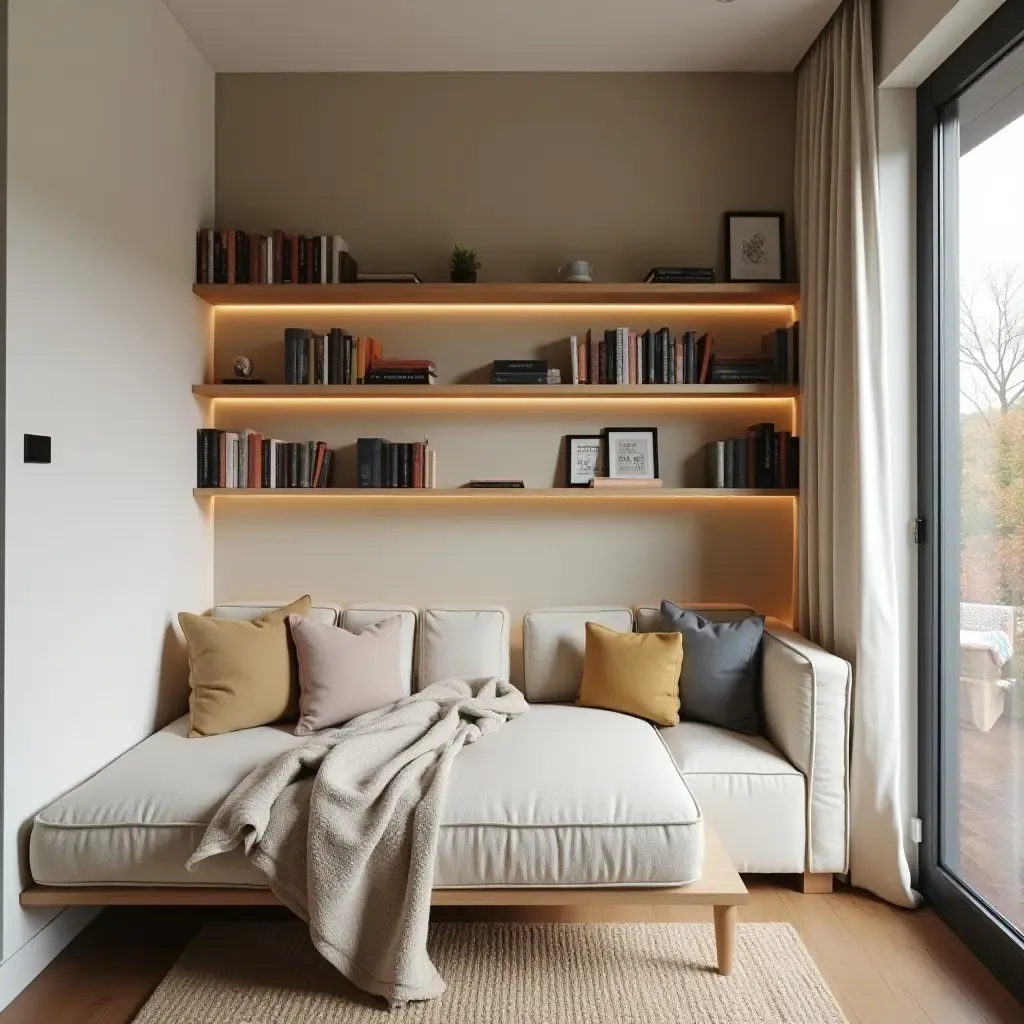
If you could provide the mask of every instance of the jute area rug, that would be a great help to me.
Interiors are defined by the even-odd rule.
[[[359,1024],[366,1022],[489,1024],[697,1024],[844,1024],[846,1020],[792,926],[785,924],[739,924],[735,970],[728,979],[715,973],[715,942],[710,924],[549,924],[439,923],[431,926],[429,951],[449,987],[440,999],[389,1012],[382,1003],[357,991],[318,956],[300,922],[207,924],[187,949],[138,1016],[136,1024]]]

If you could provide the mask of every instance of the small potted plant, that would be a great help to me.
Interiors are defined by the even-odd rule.
[[[477,272],[481,265],[476,249],[455,247],[451,255],[450,266],[450,278],[452,282],[463,283],[477,283]]]

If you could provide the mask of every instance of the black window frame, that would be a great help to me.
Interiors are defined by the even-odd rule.
[[[917,92],[918,165],[917,170],[918,230],[918,400],[919,514],[925,527],[919,553],[919,811],[922,821],[922,841],[919,852],[920,890],[938,914],[1019,1000],[1024,1001],[1024,945],[1014,930],[943,865],[940,820],[956,821],[956,797],[942,794],[939,783],[942,768],[955,768],[956,744],[950,741],[958,722],[941,718],[942,686],[954,691],[946,694],[946,708],[956,708],[956,683],[958,658],[958,634],[942,635],[943,610],[959,619],[959,539],[952,529],[942,530],[943,509],[959,509],[959,437],[958,346],[941,347],[943,316],[958,324],[958,279],[948,253],[957,231],[956,189],[951,187],[960,155],[956,119],[949,114],[954,101],[1012,50],[1024,42],[1024,0],[1008,0],[920,86]],[[957,467],[954,473],[943,473],[943,464]]]

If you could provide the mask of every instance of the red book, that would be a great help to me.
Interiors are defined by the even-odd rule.
[[[585,384],[588,382],[588,362],[587,357],[588,345],[587,341],[582,339],[577,342],[577,363],[579,375],[579,384]]]
[[[236,253],[236,232],[233,230],[228,230],[225,235],[227,251],[227,284],[233,285],[237,282]]]
[[[313,487],[319,487],[326,451],[326,442],[317,442],[315,452],[315,463],[311,482]]]
[[[636,360],[637,362],[637,340],[634,332],[630,332],[628,336],[628,342],[627,375],[626,384],[634,384],[638,382]]]
[[[412,486],[415,488],[424,488],[424,442],[415,442],[412,448]]]
[[[274,283],[281,283],[283,279],[284,253],[284,247],[286,243],[286,239],[283,230],[279,229],[274,229],[272,234],[273,244],[273,275]]]
[[[710,367],[714,340],[710,334],[705,334],[697,341],[698,349],[703,341],[703,360],[699,370],[698,382],[703,384],[709,382]]]

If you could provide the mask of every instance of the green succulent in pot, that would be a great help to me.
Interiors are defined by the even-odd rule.
[[[467,283],[475,283],[477,279],[477,272],[481,265],[476,249],[462,248],[456,246],[452,252],[450,260],[450,278],[452,282]]]

